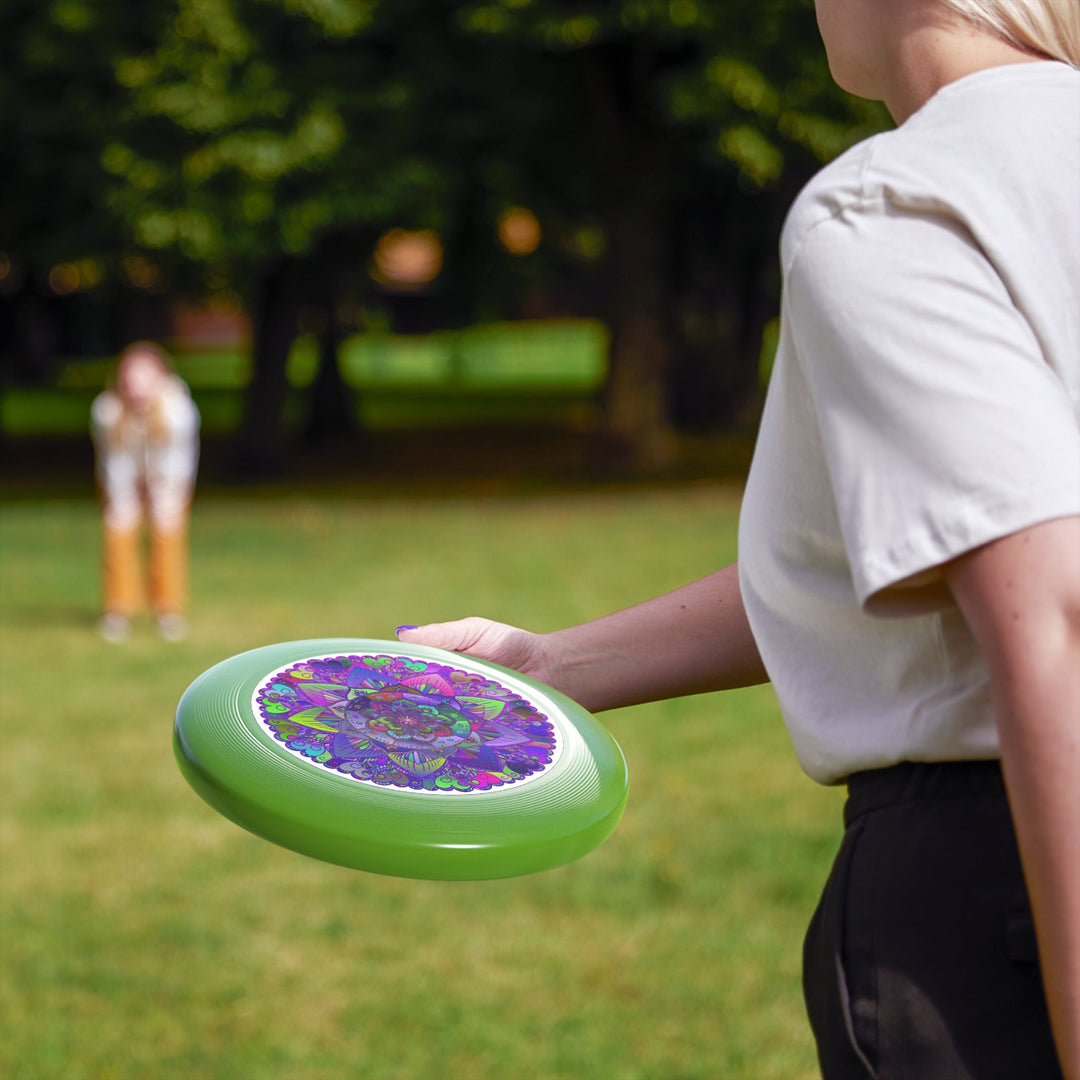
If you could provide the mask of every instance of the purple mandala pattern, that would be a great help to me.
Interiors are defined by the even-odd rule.
[[[443,664],[388,655],[373,656],[342,656],[305,660],[271,674],[254,694],[255,711],[265,728],[290,750],[323,767],[380,786],[446,794],[493,790],[537,776],[554,761],[559,741],[553,723],[524,699],[496,681]]]

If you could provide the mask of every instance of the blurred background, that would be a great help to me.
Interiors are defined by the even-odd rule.
[[[159,340],[172,350],[202,409],[210,469],[248,479],[278,474],[314,445],[348,447],[385,431],[508,425],[587,438],[590,465],[606,470],[662,473],[707,436],[751,429],[776,326],[778,229],[793,195],[818,165],[883,124],[882,111],[836,91],[829,79],[809,0],[664,0],[451,2],[446,0],[151,0],[141,4],[9,0],[3,11],[0,203],[0,352],[4,367],[0,428],[14,465],[31,444],[84,436],[88,399],[105,381],[105,360],[136,337]]]
[[[791,198],[821,164],[889,122],[879,107],[845,96],[831,84],[809,0],[146,0],[7,0],[0,14],[0,496],[3,967],[0,1066],[13,1079],[127,1078],[520,1077],[789,1080],[816,1075],[798,988],[799,944],[839,834],[838,799],[798,774],[769,688],[660,704],[605,716],[627,753],[632,777],[628,816],[613,840],[579,864],[518,882],[442,885],[371,878],[277,850],[218,818],[185,788],[170,757],[171,715],[186,684],[218,659],[271,641],[335,635],[390,637],[394,625],[479,613],[542,630],[593,617],[702,575],[734,558],[738,501],[777,335],[779,230]],[[191,527],[191,636],[177,645],[140,632],[119,647],[97,638],[100,540],[88,419],[116,354],[135,338],[166,346],[202,412],[202,462]]]

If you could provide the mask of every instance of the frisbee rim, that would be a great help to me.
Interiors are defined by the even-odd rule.
[[[576,702],[526,675],[478,658],[419,645],[375,639],[331,638],[298,640],[259,647],[220,661],[194,680],[180,700],[174,726],[174,749],[182,774],[203,799],[229,819],[269,841],[316,858],[371,872],[436,879],[487,879],[534,872],[572,861],[600,844],[616,827],[626,804],[628,781],[625,757],[612,735]],[[301,759],[271,735],[250,704],[260,684],[289,664],[353,655],[429,660],[493,677],[544,713],[560,734],[563,749],[553,762],[528,782],[480,791],[443,794],[369,784]],[[392,830],[393,837],[378,833],[379,828]]]

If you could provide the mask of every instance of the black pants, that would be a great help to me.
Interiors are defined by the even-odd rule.
[[[804,991],[825,1080],[1060,1080],[1062,1074],[1055,1054],[1041,981],[1032,919],[1000,768],[996,761],[908,764],[854,775],[849,782],[844,839],[807,934],[804,949]]]

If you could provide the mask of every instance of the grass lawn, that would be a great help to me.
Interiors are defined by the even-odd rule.
[[[596,394],[604,381],[607,365],[608,333],[603,324],[587,319],[555,319],[482,325],[426,335],[356,334],[343,341],[337,356],[343,380],[355,393],[356,419],[369,431],[485,424],[516,425],[539,422],[574,428],[596,422]],[[0,396],[0,433],[15,437],[84,434],[88,428],[91,401],[108,383],[111,359],[83,359],[66,362],[51,385],[5,387]],[[244,391],[251,377],[251,355],[245,348],[180,353],[174,357],[178,373],[187,381],[201,412],[203,433],[234,432],[244,413]],[[287,367],[290,388],[285,407],[287,425],[300,427],[308,411],[307,392],[318,367],[317,343],[308,336],[294,341]]]
[[[186,787],[172,759],[171,727],[176,701],[196,674],[227,655],[273,641],[335,635],[390,637],[396,624],[479,613],[545,630],[611,610],[709,571],[734,557],[737,491],[710,485],[678,491],[411,501],[203,498],[194,516],[192,634],[182,645],[165,645],[141,624],[128,644],[110,647],[95,636],[99,523],[91,502],[25,502],[2,507],[2,877],[1,1075],[11,1080],[418,1080],[423,1077],[612,1080],[806,1080],[817,1075],[799,990],[800,941],[839,836],[839,794],[813,785],[798,770],[769,688],[669,702],[604,715],[628,757],[632,787],[624,821],[609,842],[576,864],[535,876],[492,883],[434,883],[379,877],[316,862],[259,840],[215,814]]]

